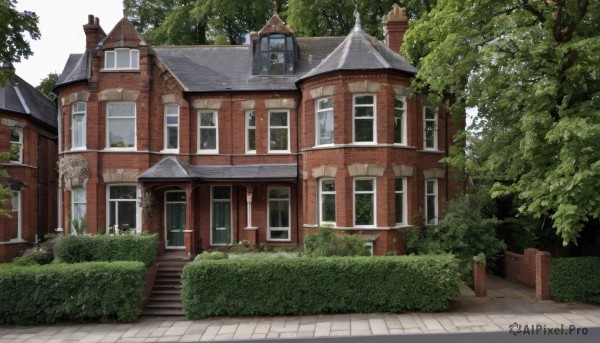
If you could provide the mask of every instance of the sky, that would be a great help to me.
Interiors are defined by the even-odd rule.
[[[87,23],[88,14],[92,14],[100,19],[100,25],[107,34],[123,16],[123,7],[122,0],[18,0],[16,7],[20,11],[28,10],[36,13],[39,18],[38,26],[41,33],[41,38],[37,40],[32,40],[27,36],[34,54],[27,59],[15,64],[16,74],[35,87],[50,73],[61,73],[70,53],[83,53],[85,49],[85,37],[82,26]]]

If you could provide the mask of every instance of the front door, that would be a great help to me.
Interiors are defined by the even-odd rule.
[[[166,238],[166,248],[172,248],[179,249],[184,248],[184,232],[186,224],[186,196],[185,192],[179,191],[167,191],[165,194],[165,218],[166,226],[165,224]]]
[[[211,245],[228,245],[232,243],[231,216],[231,186],[212,186],[211,203],[212,208],[211,212]]]

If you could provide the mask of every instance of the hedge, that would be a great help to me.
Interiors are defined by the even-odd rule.
[[[458,295],[460,282],[457,261],[451,254],[431,256],[349,257],[294,258],[286,259],[241,259],[201,260],[188,264],[183,271],[182,301],[186,315],[190,320],[214,316],[265,315],[296,315],[343,312],[366,312],[441,311],[447,309],[450,301]]]
[[[67,264],[61,263],[39,266],[24,267],[9,264],[0,266],[0,324],[14,324],[23,325],[43,323],[53,323],[60,320],[77,320],[82,321],[115,319],[121,322],[134,322],[140,314],[139,306],[143,295],[145,277],[147,270],[142,262],[89,262],[91,263]]]
[[[570,258],[557,258],[552,260],[551,277],[550,285],[552,299],[559,301],[578,301],[597,304],[600,304],[600,257],[572,257]]]
[[[66,263],[73,263],[99,261],[138,261],[143,262],[146,266],[150,266],[155,263],[156,259],[158,240],[156,234],[149,235],[143,234],[141,235],[119,235],[115,236],[105,235],[88,236],[84,235],[74,236],[67,236],[59,239],[54,248],[55,257]]]

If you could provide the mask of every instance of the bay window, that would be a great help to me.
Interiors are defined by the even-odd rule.
[[[124,148],[135,149],[136,145],[136,104],[132,102],[111,102],[107,104],[107,135],[108,147],[120,149]]]
[[[375,178],[354,178],[354,226],[375,226],[376,222],[376,197]]]
[[[325,145],[334,143],[334,128],[333,105],[333,101],[331,97],[326,98],[317,100],[316,120],[316,145]]]
[[[77,102],[72,105],[71,135],[72,135],[71,139],[72,143],[71,148],[74,149],[86,149],[86,102]]]
[[[357,143],[376,143],[375,117],[376,113],[375,106],[375,95],[358,95],[354,97],[354,112],[353,110],[354,124],[353,141]]]

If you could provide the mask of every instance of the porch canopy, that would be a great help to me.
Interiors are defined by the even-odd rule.
[[[297,164],[256,164],[234,165],[191,165],[174,157],[170,156],[163,159],[157,164],[138,176],[138,181],[182,180],[215,181],[233,181],[237,182],[265,180],[279,180],[296,181],[298,174]]]

